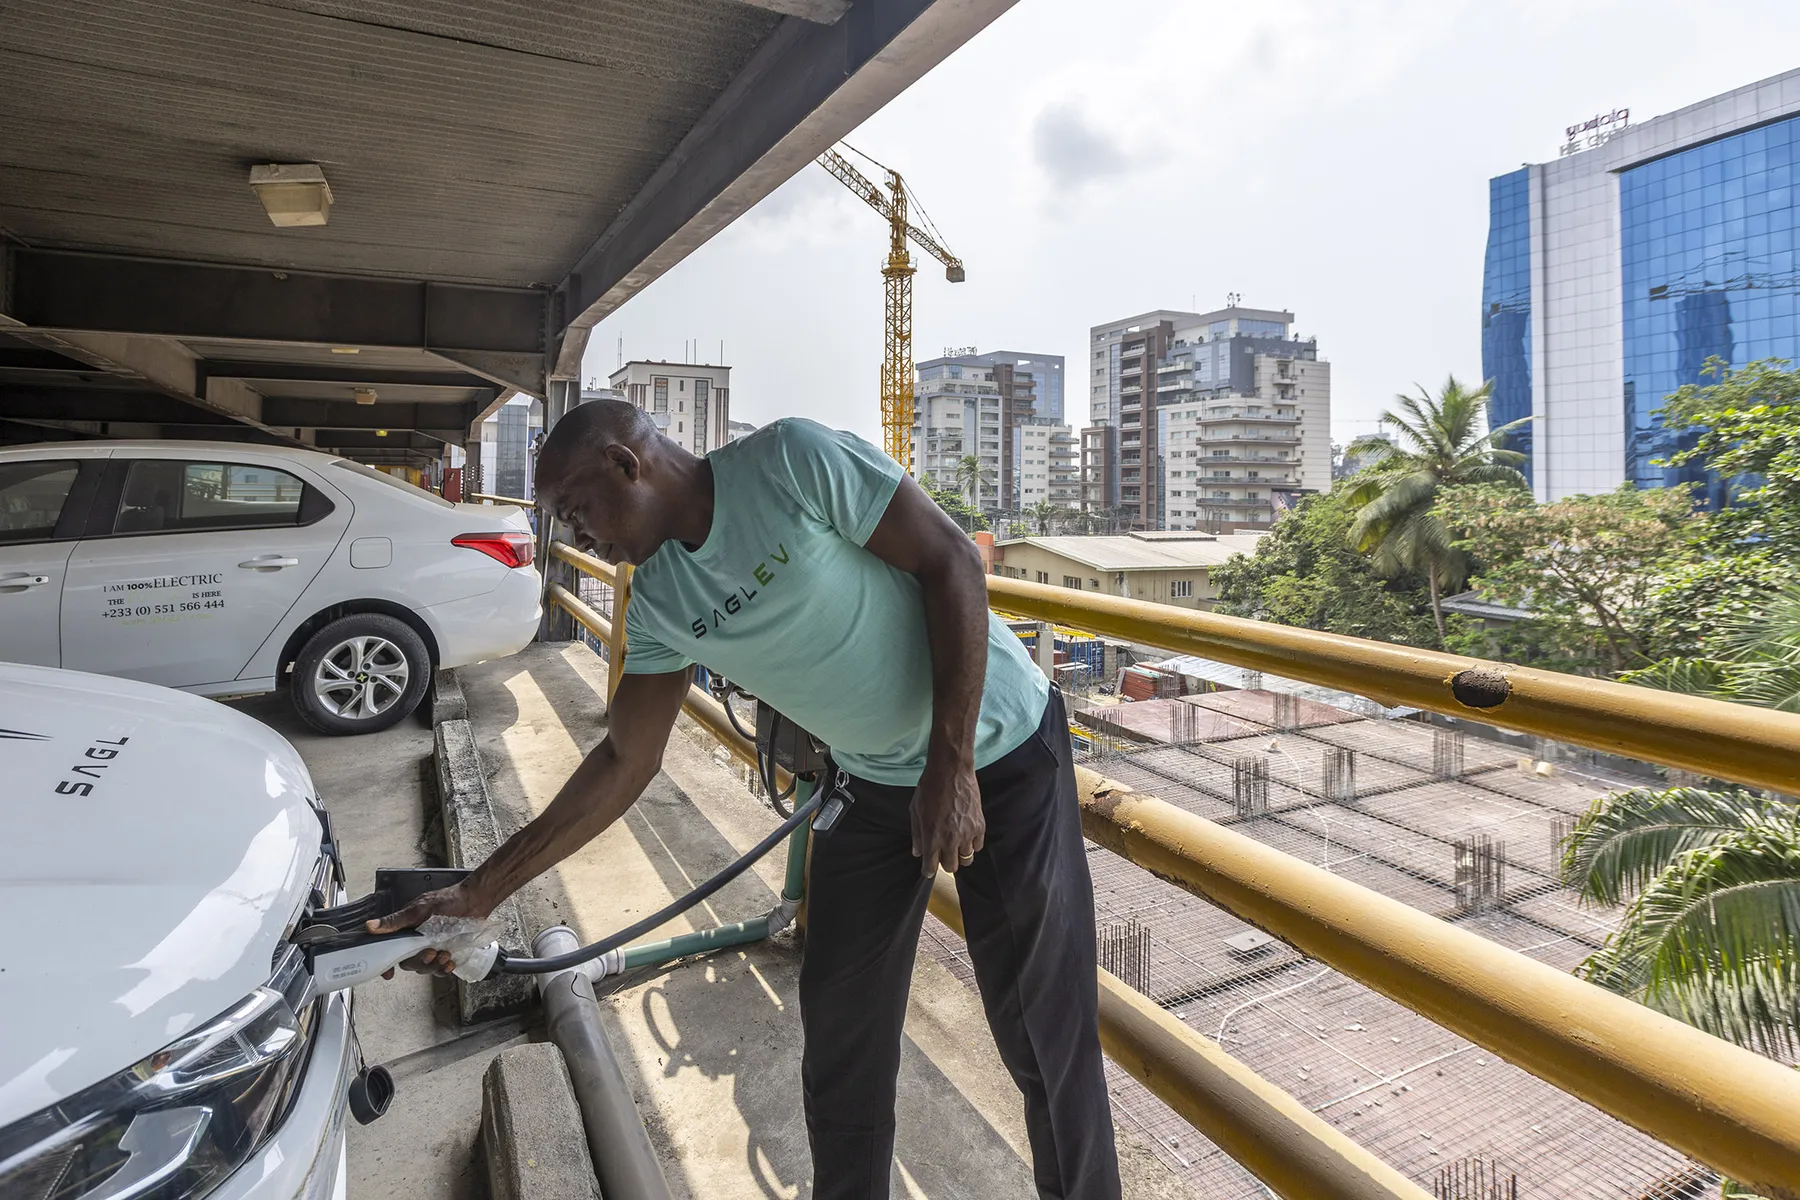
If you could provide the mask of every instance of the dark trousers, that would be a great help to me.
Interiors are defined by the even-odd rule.
[[[1023,1095],[1037,1190],[1042,1198],[1115,1200],[1121,1193],[1097,1024],[1096,952],[1093,897],[1079,817],[1071,747],[1061,695],[1053,690],[1040,728],[1007,756],[977,773],[986,825],[985,848],[954,874],[981,999],[1001,1057]],[[930,887],[911,851],[910,789],[851,779],[855,801],[833,832],[815,841],[808,892],[808,924],[799,988],[805,1039],[802,1069],[805,1110],[814,1163],[814,1200],[880,1200],[887,1197],[894,1142],[896,1084],[912,964]]]

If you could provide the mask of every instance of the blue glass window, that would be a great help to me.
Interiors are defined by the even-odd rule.
[[[1482,366],[1484,377],[1494,383],[1489,417],[1496,427],[1532,415],[1529,172],[1528,167],[1490,180],[1490,223],[1485,260],[1482,304]],[[1528,425],[1505,439],[1505,447],[1525,454],[1526,460],[1521,469],[1529,482],[1532,477],[1532,428]]]
[[[1800,213],[1795,161],[1800,160],[1800,118],[1791,118],[1691,148],[1620,173],[1626,477],[1645,487],[1691,481],[1714,506],[1725,501],[1726,483],[1698,466],[1675,469],[1654,466],[1652,462],[1682,448],[1684,440],[1668,433],[1656,413],[1668,395],[1684,384],[1712,382],[1701,373],[1707,360],[1716,356],[1735,368],[1766,357],[1800,360],[1800,276],[1796,266],[1795,239]]]

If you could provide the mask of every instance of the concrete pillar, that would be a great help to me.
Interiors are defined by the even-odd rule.
[[[1055,681],[1054,629],[1049,623],[1039,623],[1038,627],[1035,657],[1040,670],[1053,682]]]

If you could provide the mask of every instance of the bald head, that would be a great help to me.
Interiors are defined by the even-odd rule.
[[[619,400],[603,399],[581,404],[560,418],[547,436],[540,450],[538,464],[538,479],[565,480],[571,467],[596,463],[604,457],[609,447],[622,444],[640,457],[659,437],[655,424],[648,414],[631,404]]]
[[[563,416],[548,434],[539,451],[536,484],[539,503],[567,526],[576,544],[610,561],[642,564],[668,538],[681,536],[682,529],[710,522],[710,470],[702,461],[662,435],[649,415],[629,403],[607,399],[582,404]],[[704,503],[705,522],[696,522],[695,505]]]

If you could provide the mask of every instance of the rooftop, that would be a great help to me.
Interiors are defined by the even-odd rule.
[[[1182,531],[1154,531],[1112,535],[1066,536],[1032,536],[997,542],[998,550],[1013,546],[1032,546],[1099,570],[1119,571],[1163,570],[1210,567],[1225,563],[1233,554],[1252,554],[1263,533],[1208,534]]]

